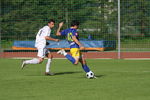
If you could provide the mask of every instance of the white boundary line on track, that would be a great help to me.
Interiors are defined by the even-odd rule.
[[[15,57],[11,58],[7,58],[10,59],[28,59],[37,58],[35,57]],[[88,59],[113,59],[111,58],[85,58]],[[68,59],[66,58],[52,58],[55,59]],[[43,59],[47,59],[49,58],[45,58]]]
[[[13,58],[10,58],[10,59],[32,59],[32,58],[36,58],[36,57],[13,57]],[[53,59],[66,59],[66,58],[53,58]],[[44,59],[48,59],[48,58],[44,58]],[[9,59],[9,58],[8,58]]]
[[[150,60],[150,58],[125,58],[120,60]],[[31,59],[34,58],[34,57],[13,57],[13,58],[10,58],[10,59]],[[86,58],[86,59],[102,59],[102,60],[104,59],[104,60],[109,60],[114,58]],[[53,59],[66,59],[66,58],[53,58]],[[115,58],[114,60],[116,60]],[[44,58],[47,59],[47,58]],[[36,58],[36,57],[35,57]],[[9,59],[9,58],[8,59]]]

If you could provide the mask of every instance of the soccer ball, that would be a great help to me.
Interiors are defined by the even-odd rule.
[[[94,78],[94,74],[91,70],[90,72],[87,72],[86,75],[87,78],[90,79]]]

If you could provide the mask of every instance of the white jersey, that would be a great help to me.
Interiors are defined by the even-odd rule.
[[[48,36],[50,36],[51,30],[48,26],[45,26],[39,30],[36,36],[35,47],[38,48],[45,48],[46,46],[46,41],[45,37]]]

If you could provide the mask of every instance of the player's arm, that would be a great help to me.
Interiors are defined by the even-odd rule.
[[[73,41],[79,45],[81,50],[86,49],[84,47],[79,41],[76,37],[77,36],[72,36]]]
[[[53,37],[46,36],[45,39],[47,40],[54,41],[58,42],[59,40],[60,39],[51,38]]]
[[[63,22],[59,23],[59,26],[56,32],[56,36],[61,36],[61,35],[60,31],[63,25]]]

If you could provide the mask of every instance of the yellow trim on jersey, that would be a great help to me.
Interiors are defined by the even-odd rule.
[[[69,41],[73,41],[72,36],[73,34],[71,32],[67,34],[67,40]]]

